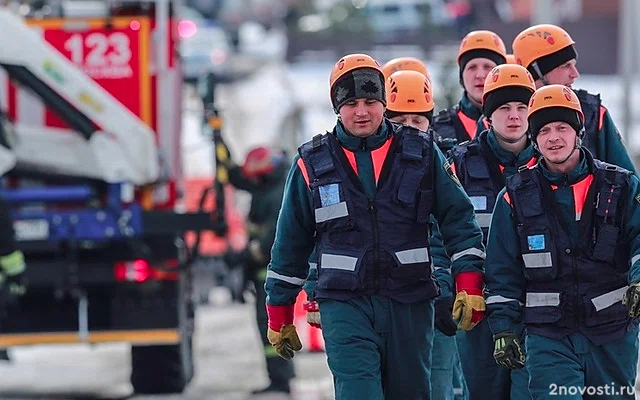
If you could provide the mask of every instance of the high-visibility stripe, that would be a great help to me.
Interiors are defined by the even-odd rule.
[[[486,211],[487,209],[488,200],[487,196],[469,196],[469,198],[473,206],[475,211]]]
[[[633,266],[636,262],[640,260],[640,254],[638,254],[634,256],[631,259],[631,265]]]
[[[532,168],[537,164],[538,160],[538,158],[534,156],[526,163],[527,167]]]
[[[552,261],[551,252],[545,252],[543,253],[535,253],[523,254],[522,257],[526,268],[543,268],[550,267],[553,265]]]
[[[385,159],[386,159],[391,142],[391,138],[388,138],[382,146],[372,151],[371,152],[372,162],[373,164],[374,174],[376,185],[378,181]]]
[[[312,270],[317,270],[317,263],[313,262],[309,262],[309,268]]]
[[[526,293],[526,302],[525,306],[528,307],[557,306],[559,306],[560,302],[560,293]]]
[[[304,179],[308,186],[310,183],[310,181],[306,167],[303,160],[300,157],[297,161],[297,163],[298,167],[299,167]]]
[[[599,113],[599,118],[598,131],[602,130],[604,122],[604,116],[607,110],[606,109],[604,106],[600,106]]]
[[[575,220],[578,221],[580,220],[584,207],[586,200],[588,191],[594,178],[593,174],[589,174],[586,178],[577,183],[572,186],[574,198],[575,214]]]
[[[289,283],[290,284],[298,286],[302,286],[304,284],[306,280],[300,278],[282,275],[274,271],[269,269],[266,275],[266,279],[270,279],[269,278],[278,280]]]
[[[321,257],[321,269],[335,269],[349,271],[355,271],[358,259],[359,258],[343,255],[323,253]]]
[[[524,305],[519,300],[510,298],[507,298],[500,295],[495,295],[487,297],[485,304],[496,304],[501,303],[516,302],[520,305]]]
[[[451,261],[455,261],[460,258],[469,255],[476,256],[484,260],[486,256],[484,252],[478,249],[474,248],[470,248],[463,251],[456,253],[452,254]]]
[[[482,116],[484,117],[482,117],[482,122],[485,128],[485,129],[489,129],[490,128],[490,124],[487,118],[487,117]]]
[[[510,197],[508,192],[506,190],[503,196],[503,197],[507,203],[507,204],[512,205]]]
[[[131,330],[109,331],[90,331],[86,337],[82,336],[77,332],[53,332],[31,333],[5,334],[0,335],[0,346],[4,348],[9,347],[27,345],[50,344],[93,343],[120,342],[126,342],[137,345],[175,344],[180,342],[180,331],[176,329],[157,329],[153,330]]]
[[[429,261],[429,252],[427,247],[420,248],[410,249],[406,250],[397,252],[395,254],[401,264],[425,263]]]
[[[347,216],[349,215],[347,207],[346,202],[340,202],[340,203],[324,207],[316,208],[315,211],[315,219],[316,223],[321,223],[330,220]]]
[[[492,213],[476,213],[476,221],[478,224],[480,228],[489,228],[491,223]]]
[[[458,110],[458,114],[457,112],[458,117],[462,123],[467,133],[471,139],[474,139],[475,137],[477,126],[477,121],[469,117],[460,110]]]
[[[358,170],[356,161],[355,157],[355,153],[347,149],[343,148],[342,148],[344,153],[352,168],[356,175],[358,174]]]
[[[622,301],[624,295],[628,288],[628,286],[625,286],[618,289],[608,292],[596,297],[591,300],[596,310],[596,311],[600,311]]]

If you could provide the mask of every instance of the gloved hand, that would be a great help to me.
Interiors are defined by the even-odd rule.
[[[447,336],[455,336],[457,329],[457,325],[453,319],[452,315],[453,299],[449,297],[442,299],[437,299],[434,304],[435,308],[435,319],[434,321],[435,327]]]
[[[626,292],[623,296],[622,304],[627,305],[629,309],[629,314],[631,318],[636,318],[640,317],[640,282],[637,282],[630,285]]]
[[[277,306],[267,305],[268,323],[267,338],[278,354],[278,355],[286,360],[291,360],[294,356],[294,352],[302,350],[302,344],[298,336],[295,326],[293,323],[294,305],[286,306]]]
[[[23,252],[16,250],[8,255],[0,257],[0,265],[2,272],[0,275],[0,284],[2,288],[2,291],[9,302],[13,302],[18,298],[26,294],[27,288],[27,282],[24,275],[26,268]]]
[[[317,301],[308,301],[303,304],[303,309],[307,312],[306,316],[306,320],[308,324],[316,328],[321,329],[321,318]]]
[[[471,330],[483,319],[486,308],[484,297],[482,293],[483,281],[483,274],[478,272],[463,272],[456,275],[456,287],[457,293],[453,307],[453,318],[459,321],[458,329],[467,330]]]
[[[508,369],[522,369],[525,365],[525,354],[517,336],[513,331],[505,331],[493,336],[495,344],[494,349],[494,358],[499,365]]]

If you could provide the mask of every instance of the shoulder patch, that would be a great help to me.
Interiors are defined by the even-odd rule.
[[[449,176],[457,185],[461,187],[462,186],[460,182],[449,161],[446,161],[443,165],[443,167],[446,172]]]

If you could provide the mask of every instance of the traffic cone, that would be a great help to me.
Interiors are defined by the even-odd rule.
[[[305,292],[301,291],[297,298],[294,310],[296,327],[300,335],[300,338],[303,343],[303,348],[307,349],[310,352],[324,352],[324,341],[322,335],[321,329],[313,327],[306,322],[306,312],[304,309],[304,303],[308,300]]]

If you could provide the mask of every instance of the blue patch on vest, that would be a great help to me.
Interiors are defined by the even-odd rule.
[[[340,203],[339,186],[336,182],[332,184],[324,185],[319,187],[319,191],[322,207],[326,207]]]
[[[533,235],[527,237],[528,241],[528,246],[529,250],[533,251],[536,250],[544,250],[545,248],[545,240],[544,235]]]
[[[471,201],[471,202],[474,207],[474,210],[479,211],[486,211],[487,209],[487,197],[485,196],[471,196],[469,197]]]

